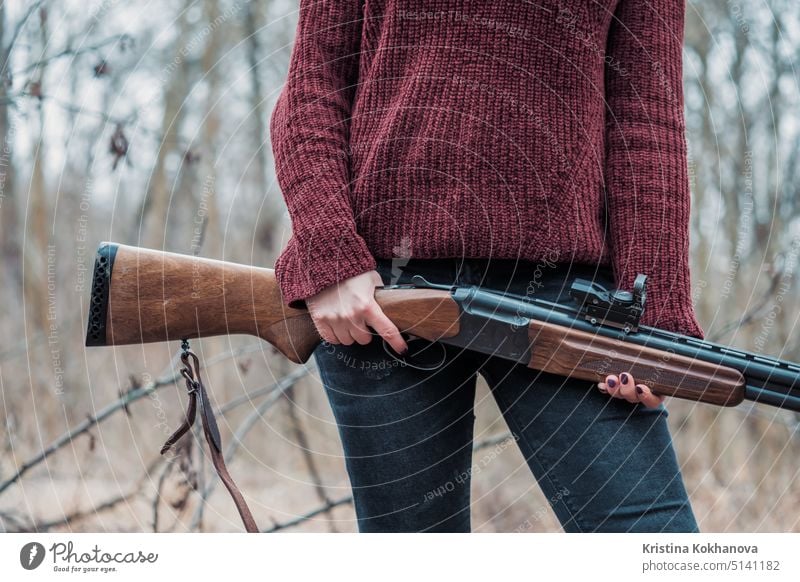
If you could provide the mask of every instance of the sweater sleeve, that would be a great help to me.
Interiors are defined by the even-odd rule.
[[[361,0],[301,0],[298,24],[286,82],[270,118],[270,131],[277,178],[292,222],[292,236],[275,263],[275,271],[284,301],[293,307],[304,307],[304,300],[329,286],[376,267],[376,263],[365,242],[357,232],[349,195],[350,175],[348,150],[350,112],[357,81],[362,19]]]
[[[618,288],[631,290],[637,273],[648,275],[645,311],[641,319],[643,324],[700,338],[705,334],[696,319],[692,302],[689,259],[689,229],[690,195],[683,103],[682,58],[685,0],[619,0],[608,35],[605,76],[607,105],[605,180],[607,196],[612,267]]]

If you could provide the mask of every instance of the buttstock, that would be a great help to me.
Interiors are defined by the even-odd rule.
[[[105,346],[148,343],[232,334],[250,334],[266,340],[287,358],[296,363],[306,363],[321,339],[306,309],[294,309],[283,303],[274,270],[180,254],[105,242],[99,245],[95,262],[86,341],[86,346]],[[429,289],[378,290],[375,296],[384,313],[403,331],[433,341],[458,334],[459,308],[448,292]]]
[[[294,363],[303,363],[309,359],[320,338],[307,311],[294,309],[283,303],[273,269],[253,267],[234,263],[105,242],[100,244],[95,262],[86,342],[86,346],[105,346],[169,341],[230,334],[250,334],[266,340]]]
[[[552,373],[600,382],[609,374],[618,374],[624,371],[630,372],[637,383],[649,385],[655,394],[670,396],[724,406],[736,406],[745,399],[745,380],[739,370],[663,351],[540,321],[532,321],[529,328],[529,337],[532,343],[532,354],[529,367]]]

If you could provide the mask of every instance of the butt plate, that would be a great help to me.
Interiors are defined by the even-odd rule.
[[[85,346],[107,346],[107,316],[111,276],[118,245],[113,243],[104,242],[99,245],[96,256],[92,281],[92,286],[86,339]]]

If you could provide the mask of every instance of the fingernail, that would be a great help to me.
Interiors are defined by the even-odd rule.
[[[621,380],[622,384],[627,384],[629,380],[629,379],[628,375],[626,373],[622,373],[621,376]]]
[[[640,386],[636,386],[636,392],[639,394],[643,394],[644,392],[644,391]]]
[[[607,382],[607,385],[612,388],[616,386],[616,384],[615,380],[611,379],[610,378]]]

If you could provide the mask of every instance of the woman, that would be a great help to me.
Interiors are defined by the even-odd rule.
[[[442,355],[441,365],[432,370],[397,363],[381,340],[402,354],[410,345],[373,299],[376,285],[407,282],[416,273],[434,282],[479,285],[517,294],[564,302],[573,277],[589,277],[607,286],[630,289],[637,273],[648,274],[648,304],[642,323],[703,338],[691,304],[688,253],[689,194],[681,83],[684,0],[556,0],[522,1],[301,0],[299,22],[287,80],[270,121],[277,174],[292,220],[293,234],[275,266],[284,299],[293,307],[307,306],[324,342],[314,355],[342,437],[360,531],[469,531],[475,381],[479,372],[486,380],[530,468],[566,531],[698,531],[672,446],[663,399],[622,369],[598,384],[542,373],[467,349],[425,343],[418,351]]]

